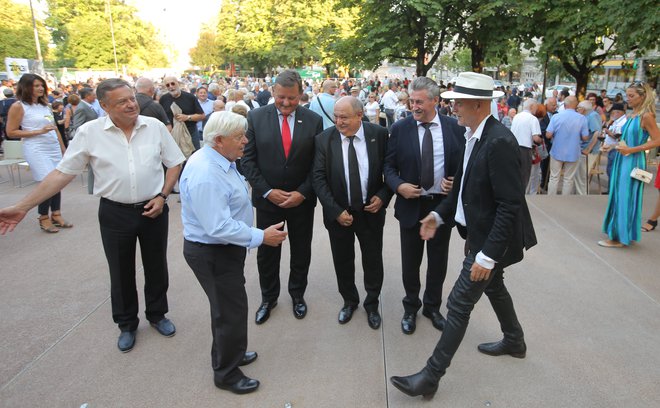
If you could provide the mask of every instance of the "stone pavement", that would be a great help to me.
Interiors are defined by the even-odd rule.
[[[288,296],[284,292],[268,323],[257,327],[252,320],[260,301],[255,251],[249,253],[245,270],[250,303],[249,349],[259,351],[259,359],[243,371],[263,383],[255,394],[239,396],[214,388],[210,366],[210,325],[207,299],[183,258],[179,203],[170,199],[169,265],[170,269],[170,317],[178,328],[174,338],[163,338],[142,319],[135,349],[124,355],[115,348],[119,332],[111,320],[108,276],[96,219],[98,199],[87,194],[78,177],[63,192],[63,213],[76,227],[52,235],[39,232],[34,209],[16,231],[0,238],[0,407],[109,407],[231,407],[284,408],[288,402],[293,408],[352,407],[362,408],[435,406],[456,407],[657,407],[660,400],[660,230],[643,234],[642,241],[626,249],[603,249],[595,243],[605,237],[599,230],[607,196],[532,197],[528,200],[540,244],[528,252],[524,261],[507,269],[506,280],[525,330],[528,352],[526,360],[478,354],[476,344],[499,339],[501,333],[488,301],[483,299],[475,308],[465,339],[432,402],[405,396],[389,384],[388,376],[412,374],[422,367],[440,335],[420,313],[417,332],[409,337],[400,332],[402,290],[398,228],[392,209],[388,214],[384,247],[386,274],[381,298],[382,326],[377,332],[368,327],[364,310],[360,309],[349,324],[340,327],[336,320],[342,301],[337,291],[327,236],[318,210],[308,291],[309,316],[299,321],[292,316]],[[452,238],[445,298],[452,286],[461,265],[462,242],[456,233]],[[13,203],[37,185],[17,189],[7,183],[0,185],[0,208]],[[643,217],[648,217],[658,195],[654,188],[646,188]]]

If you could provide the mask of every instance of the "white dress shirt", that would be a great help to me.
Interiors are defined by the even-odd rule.
[[[434,179],[433,186],[428,190],[424,190],[422,187],[422,195],[437,194],[442,193],[441,182],[445,175],[444,172],[444,142],[441,124],[439,116],[436,111],[434,119],[429,123],[433,123],[429,128],[431,132],[433,144],[433,153]],[[422,154],[424,133],[425,133],[425,128],[421,126],[423,122],[417,121],[420,152],[420,159]]]
[[[366,140],[364,134],[363,126],[361,125],[359,130],[356,132],[353,143],[355,149],[358,162],[360,177],[362,195],[361,202],[366,204],[369,169],[369,164]],[[348,194],[349,204],[351,201],[349,172],[348,157],[348,153],[350,142],[349,138],[340,133],[341,137],[342,157],[343,155],[344,172]]]
[[[515,116],[514,117],[511,126],[511,131],[517,139],[519,146],[529,148],[531,148],[533,144],[533,135],[541,136],[540,121],[528,110],[524,110]]]
[[[95,180],[93,191],[94,195],[125,204],[131,204],[150,200],[160,193],[164,184],[164,175],[162,164],[169,168],[179,165],[186,159],[165,126],[157,119],[139,115],[129,140],[125,135],[112,121],[109,115],[86,123],[79,128],[57,169],[63,173],[72,175],[82,173],[88,163],[92,166]]]

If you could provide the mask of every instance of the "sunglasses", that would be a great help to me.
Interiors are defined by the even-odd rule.
[[[170,86],[174,86],[178,84],[176,82],[172,82],[171,83],[167,83],[164,85],[168,87]]]

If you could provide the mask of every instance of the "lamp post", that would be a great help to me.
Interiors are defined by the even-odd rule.
[[[115,66],[115,75],[118,76],[118,65],[116,49],[116,45],[114,33],[113,22],[112,14],[109,0],[106,0],[106,9],[109,15],[110,26],[112,41]]]
[[[41,53],[40,44],[34,13],[32,2],[32,0],[29,1],[30,5],[30,6],[32,21],[35,40],[36,49],[37,61],[38,66],[37,69],[41,68],[42,57]]]

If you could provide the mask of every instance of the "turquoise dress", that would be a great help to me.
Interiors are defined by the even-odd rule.
[[[625,245],[629,245],[633,241],[640,241],[642,201],[644,183],[629,176],[634,168],[646,169],[646,162],[645,151],[627,155],[615,154],[609,188],[609,201],[603,224],[603,232],[607,233],[610,239],[620,242]],[[641,128],[641,116],[635,116],[627,121],[622,130],[621,138],[630,147],[642,145],[648,140],[649,134]]]

